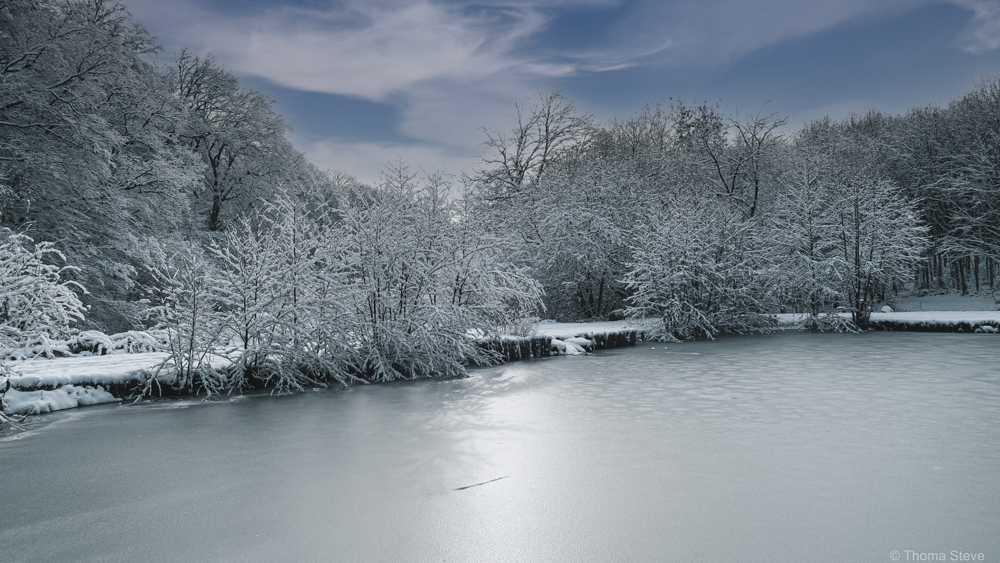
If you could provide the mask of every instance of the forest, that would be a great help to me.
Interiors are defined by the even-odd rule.
[[[557,90],[513,107],[513,128],[483,131],[483,163],[460,178],[416,172],[403,162],[388,163],[378,185],[364,185],[345,174],[320,170],[293,147],[274,99],[246,86],[212,58],[183,52],[168,63],[154,57],[162,47],[114,0],[5,0],[0,15],[0,358],[18,359],[52,348],[52,342],[105,351],[114,339],[170,351],[175,388],[211,394],[261,386],[286,391],[321,385],[465,374],[465,366],[497,361],[476,339],[527,334],[538,317],[572,320],[619,318],[653,319],[660,339],[709,338],[719,333],[768,330],[774,312],[810,312],[803,329],[864,330],[874,306],[914,292],[976,292],[1000,290],[1000,80],[991,77],[945,107],[929,105],[894,116],[875,111],[841,120],[821,119],[796,128],[766,107],[750,113],[670,97],[608,122],[597,122]]]

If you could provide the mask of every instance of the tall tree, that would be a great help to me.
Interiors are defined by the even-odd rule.
[[[192,195],[207,209],[205,224],[210,231],[218,231],[241,212],[249,208],[259,198],[274,192],[277,186],[289,182],[304,162],[284,136],[289,129],[282,116],[273,111],[274,100],[258,91],[240,86],[237,77],[216,64],[213,58],[193,56],[185,50],[176,62],[174,77],[174,87],[189,113],[178,134],[204,162],[204,177]]]
[[[868,327],[871,312],[878,297],[895,291],[905,280],[912,279],[915,267],[922,259],[921,255],[926,246],[926,228],[919,221],[914,205],[901,194],[897,187],[887,180],[870,178],[859,174],[846,174],[836,187],[838,199],[838,252],[842,256],[845,269],[843,274],[844,290],[855,324],[863,329]]]
[[[171,131],[179,110],[161,76],[142,58],[158,49],[143,27],[134,23],[123,5],[110,0],[13,0],[0,7],[0,178],[7,196],[0,203],[0,221],[10,228],[27,232],[36,239],[56,242],[72,264],[80,264],[79,280],[94,290],[87,299],[97,323],[117,328],[128,324],[135,308],[128,303],[135,296],[135,281],[146,258],[145,239],[179,229],[187,207],[184,187],[194,178],[188,153],[177,145]]]

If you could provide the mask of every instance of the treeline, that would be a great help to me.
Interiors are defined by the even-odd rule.
[[[543,95],[533,107],[519,107],[511,131],[485,131],[485,162],[456,185],[437,173],[418,179],[402,163],[390,166],[377,187],[318,170],[289,144],[286,125],[269,97],[246,87],[211,59],[182,53],[169,63],[149,62],[160,48],[120,4],[110,0],[8,0],[0,8],[0,348],[15,348],[36,337],[65,337],[79,328],[119,331],[155,327],[165,335],[178,388],[218,392],[257,384],[291,390],[315,383],[385,380],[462,373],[466,364],[496,359],[471,339],[524,331],[539,312],[564,320],[604,319],[613,314],[659,319],[663,339],[765,328],[776,311],[809,312],[812,329],[864,329],[874,306],[904,291],[995,289],[1000,249],[1000,83],[992,79],[945,108],[927,107],[897,117],[874,112],[840,121],[820,120],[793,131],[775,114],[728,115],[715,105],[672,101],[599,125],[558,93]],[[828,312],[852,312],[850,323]]]
[[[900,291],[947,290],[970,292],[997,288],[1000,244],[1000,82],[991,79],[945,108],[925,107],[895,117],[875,111],[838,122],[825,118],[790,132],[785,119],[775,114],[727,115],[716,105],[686,103],[680,100],[645,107],[633,115],[598,125],[557,92],[542,96],[532,108],[519,107],[515,126],[508,132],[486,132],[491,153],[485,170],[475,176],[482,212],[498,230],[515,233],[520,243],[515,251],[543,286],[548,314],[567,320],[603,318],[619,308],[634,316],[661,318],[664,337],[714,334],[720,331],[752,329],[768,322],[767,313],[793,311],[814,313],[810,325],[840,324],[839,317],[821,315],[838,310],[851,312],[854,325],[865,328],[875,302],[890,302]]]

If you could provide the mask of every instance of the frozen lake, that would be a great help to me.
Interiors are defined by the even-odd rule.
[[[253,397],[208,404],[181,400],[133,406],[107,405],[31,419],[26,433],[0,441],[0,558],[4,561],[469,561],[890,562],[895,549],[903,562],[924,554],[983,553],[983,561],[1000,561],[1000,340],[996,335],[874,333],[862,335],[780,334],[671,345],[649,344],[587,356],[540,359],[473,371],[468,379],[389,384],[274,398]]]

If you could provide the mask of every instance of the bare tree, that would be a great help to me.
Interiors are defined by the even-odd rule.
[[[749,218],[754,218],[758,211],[762,196],[762,190],[768,182],[772,182],[777,169],[773,162],[775,150],[782,142],[780,130],[787,122],[786,118],[779,117],[775,112],[764,116],[762,110],[746,121],[741,121],[738,117],[730,118],[730,124],[733,140],[723,143],[713,143],[706,140],[702,142],[702,148],[710,160],[716,178],[722,189],[721,194],[727,198]]]
[[[486,170],[483,174],[483,180],[488,186],[490,199],[504,199],[517,197],[537,182],[543,175],[548,166],[571,148],[585,139],[591,124],[591,117],[578,113],[573,103],[557,91],[540,96],[539,102],[526,111],[521,104],[516,104],[516,122],[512,130],[508,133],[483,130],[487,138],[484,144],[490,154],[482,156]]]

